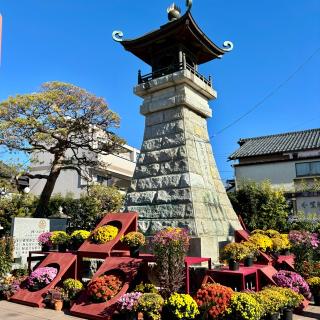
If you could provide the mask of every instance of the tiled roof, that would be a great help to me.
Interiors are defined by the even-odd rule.
[[[315,128],[317,129],[313,129],[302,131],[291,132],[273,135],[251,138],[241,139],[237,142],[241,147],[228,157],[233,160],[241,158],[262,155],[277,154],[285,152],[291,152],[305,150],[310,150],[320,148],[320,128]]]

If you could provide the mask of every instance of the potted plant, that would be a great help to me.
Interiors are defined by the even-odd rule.
[[[66,294],[63,288],[57,287],[56,288],[48,290],[44,299],[45,303],[56,310],[57,311],[61,311],[63,307],[64,302],[66,298]]]
[[[78,296],[80,291],[83,290],[83,285],[81,281],[75,279],[69,278],[63,281],[63,288],[66,294],[66,298],[67,298],[70,305],[72,305],[74,301]]]
[[[234,243],[229,243],[225,246],[224,247],[221,252],[221,259],[224,260],[228,260],[229,264],[229,269],[235,271],[239,269],[239,262],[241,261],[247,256],[248,252],[248,248],[242,243],[238,243],[232,242]]]
[[[152,239],[153,250],[156,264],[155,268],[155,272],[161,288],[161,293],[163,297],[168,298],[173,293],[179,291],[184,284],[185,278],[184,280],[185,275],[184,271],[185,267],[185,257],[189,247],[190,238],[187,230],[183,228],[173,227],[168,227],[157,232]]]
[[[53,245],[57,245],[58,247],[59,252],[66,252],[67,247],[70,240],[70,236],[64,231],[53,231],[51,236],[50,239]]]
[[[157,290],[156,286],[151,283],[142,283],[142,282],[136,286],[134,290],[135,292],[148,293],[159,293],[158,288]]]
[[[197,291],[195,299],[198,305],[201,315],[203,315],[203,319],[213,318],[213,319],[221,317],[222,318],[230,304],[231,297],[234,293],[232,289],[229,287],[214,283],[210,283],[204,285]]]
[[[272,294],[272,291],[276,292],[275,297],[279,299],[278,293],[279,293],[283,296],[280,297],[281,302],[283,299],[281,314],[281,320],[292,320],[293,318],[293,310],[296,308],[303,302],[304,298],[302,295],[296,292],[289,288],[286,288],[274,286],[270,286],[266,288],[269,290],[269,294]],[[269,311],[268,307],[269,306],[265,306]]]
[[[0,284],[0,299],[9,300],[11,296],[15,294],[20,288],[20,284],[27,278],[24,276],[20,277],[16,277],[11,275],[9,275],[2,278],[1,277]]]
[[[244,265],[245,267],[249,267],[252,266],[254,261],[259,253],[259,251],[256,245],[253,243],[249,241],[242,241],[244,242],[240,242],[247,248],[247,252],[246,255],[244,259]]]
[[[85,240],[89,238],[91,233],[89,231],[83,230],[75,230],[70,236],[70,249],[75,251],[78,250]]]
[[[118,234],[119,231],[117,227],[110,225],[105,225],[98,228],[91,234],[90,238],[92,242],[99,244],[103,244],[115,239]]]
[[[312,277],[308,279],[307,278],[307,282],[309,286],[312,293],[314,299],[314,303],[316,306],[320,306],[320,277]]]
[[[249,237],[249,241],[255,244],[260,251],[265,252],[272,249],[272,245],[273,245],[271,238],[266,235],[258,233],[255,233]]]
[[[31,272],[30,276],[27,279],[27,286],[30,290],[35,291],[39,290],[50,284],[52,280],[57,276],[58,271],[56,268],[52,267],[43,267],[35,270],[36,271]]]
[[[256,299],[254,294],[245,292],[235,292],[232,296],[230,302],[229,308],[227,308],[226,313],[226,319],[237,319],[256,320],[260,319],[263,312],[263,308],[257,299]]]
[[[145,237],[142,233],[138,232],[130,232],[124,236],[121,240],[122,242],[128,246],[129,246],[130,250],[130,257],[137,258],[139,257],[139,248],[145,244]]]
[[[51,237],[52,236],[52,232],[42,232],[38,237],[38,241],[39,243],[42,247],[42,251],[48,251],[50,250],[52,246]]]
[[[173,293],[165,302],[162,311],[162,319],[171,320],[177,320],[181,319],[188,320],[195,319],[198,314],[200,313],[196,302],[189,294],[185,294]]]
[[[145,293],[141,295],[142,296],[138,299],[137,310],[137,311],[142,313],[143,315],[143,319],[146,320],[160,320],[161,318],[161,311],[164,303],[164,299],[159,294],[155,293]]]
[[[310,300],[311,296],[310,288],[309,287],[308,283],[304,280],[302,276],[297,273],[289,271],[283,270],[281,270],[274,274],[272,278],[278,286],[283,287],[289,288],[293,290],[298,293],[302,294],[306,299]]]
[[[111,274],[107,275],[104,275],[99,277],[94,280],[90,281],[87,288],[87,293],[91,300],[98,303],[107,301],[114,297],[121,289],[123,285],[123,281],[118,276]]]
[[[136,316],[138,303],[139,298],[141,297],[143,293],[139,292],[130,292],[132,293],[127,293],[120,297],[118,301],[117,302],[117,309],[121,315],[121,319],[132,320],[136,320]]]
[[[278,320],[280,313],[287,303],[287,298],[282,294],[278,291],[274,290],[271,288],[267,288],[257,293],[258,300],[262,306],[264,311],[265,317],[266,320]]]

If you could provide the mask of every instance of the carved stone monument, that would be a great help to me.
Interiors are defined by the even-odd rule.
[[[152,73],[142,76],[139,70],[138,83],[134,90],[136,95],[144,99],[139,111],[145,116],[145,133],[140,156],[137,163],[131,186],[126,198],[126,210],[139,212],[139,227],[148,236],[167,226],[187,227],[193,236],[190,255],[211,257],[217,262],[219,246],[232,239],[235,229],[242,228],[227,196],[214,159],[208,133],[206,119],[213,115],[208,102],[216,98],[218,93],[213,89],[211,78],[207,79],[198,72],[198,65],[220,57],[230,49],[231,43],[225,42],[226,49],[218,48],[197,26],[189,10],[181,17],[179,7],[172,5],[168,10],[169,22],[157,30],[134,40],[123,40],[116,36],[123,36],[120,31],[114,33],[114,39],[120,42],[123,46],[152,67]]]

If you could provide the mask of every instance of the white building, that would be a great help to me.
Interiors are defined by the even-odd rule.
[[[104,155],[100,154],[94,156],[97,161],[103,165],[99,167],[90,168],[86,168],[86,172],[89,180],[82,177],[74,170],[65,170],[61,171],[54,188],[53,195],[58,193],[65,195],[68,193],[72,193],[75,197],[79,197],[82,192],[86,191],[88,184],[99,183],[110,186],[115,186],[125,192],[130,185],[131,179],[133,175],[137,158],[140,152],[138,149],[124,144],[122,153]],[[33,157],[30,173],[35,174],[48,174],[51,167],[52,155],[46,152],[37,152]],[[42,192],[46,179],[29,179],[30,193],[38,195]]]
[[[320,214],[320,129],[312,129],[303,131],[285,133],[273,135],[242,139],[238,140],[239,149],[229,156],[229,159],[235,161],[234,167],[235,171],[236,187],[241,180],[248,179],[259,182],[268,179],[274,187],[280,188],[284,189],[288,197],[292,199],[295,211],[303,211],[306,213],[316,213]]]

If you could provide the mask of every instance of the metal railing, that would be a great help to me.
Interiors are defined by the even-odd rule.
[[[164,68],[159,69],[145,75],[141,75],[141,71],[139,69],[138,74],[138,84],[140,84],[148,82],[152,80],[172,73],[175,72],[183,70],[188,70],[204,82],[211,87],[212,87],[212,80],[210,75],[208,79],[197,71],[194,67],[186,63],[177,63],[179,64],[174,64]]]

